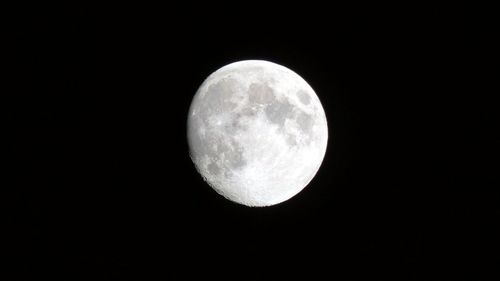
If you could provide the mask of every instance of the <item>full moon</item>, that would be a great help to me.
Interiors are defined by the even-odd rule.
[[[318,171],[325,155],[328,137],[327,121],[320,100],[309,84],[296,73],[285,67],[271,62],[259,60],[247,60],[229,64],[212,73],[200,86],[193,99],[188,113],[187,132],[190,156],[197,170],[208,184],[217,192],[231,201],[248,206],[258,207],[275,205],[291,198],[305,188]]]

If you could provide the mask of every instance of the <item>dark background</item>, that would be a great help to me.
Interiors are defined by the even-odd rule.
[[[482,54],[469,48],[479,38],[467,6],[369,6],[321,5],[288,2],[281,5],[255,2],[219,4],[169,4],[155,6],[71,7],[52,6],[24,7],[6,24],[15,38],[4,43],[9,49],[6,56],[14,61],[5,78],[12,87],[4,95],[3,111],[7,158],[2,196],[4,244],[4,280],[179,280],[191,278],[241,280],[280,280],[298,277],[305,280],[499,280],[500,194],[497,184],[498,160],[490,148],[499,144],[493,120],[495,104],[479,96],[472,65]],[[301,75],[315,90],[323,104],[328,120],[330,137],[324,162],[316,177],[300,194],[281,204],[265,208],[250,208],[231,203],[214,192],[199,176],[189,158],[186,137],[186,117],[192,97],[207,75],[224,65],[242,59],[265,59],[284,65]]]

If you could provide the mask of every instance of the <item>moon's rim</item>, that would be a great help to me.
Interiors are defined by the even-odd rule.
[[[234,61],[215,70],[206,78],[197,90],[189,107],[189,114],[193,111],[195,104],[195,99],[205,84],[210,82],[215,76],[220,75],[222,72],[230,70],[237,66],[242,67],[246,65],[269,67],[282,70],[286,72],[290,73],[304,81],[307,86],[311,89],[319,104],[319,110],[321,110],[325,127],[325,146],[321,153],[321,157],[316,168],[307,182],[303,186],[303,187],[296,190],[288,197],[275,203],[263,204],[241,200],[229,197],[211,183],[206,177],[195,160],[196,156],[193,155],[190,142],[189,129],[191,122],[190,116],[188,117],[187,124],[188,129],[186,132],[189,150],[189,157],[195,165],[195,167],[206,183],[219,194],[230,201],[237,204],[249,207],[268,207],[277,205],[289,200],[305,189],[315,177],[322,165],[324,161],[328,147],[329,136],[330,134],[326,117],[326,113],[324,110],[323,104],[316,92],[304,78],[294,71],[287,67],[274,62],[273,61],[257,59],[252,59],[248,60]]]

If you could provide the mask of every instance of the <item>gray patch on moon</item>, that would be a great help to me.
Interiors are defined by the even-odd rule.
[[[246,127],[240,122],[242,121],[241,118],[242,114],[241,113],[237,113],[237,114],[232,115],[230,119],[230,122],[225,123],[223,126],[225,131],[231,135],[233,135],[237,133],[239,131],[244,129]]]
[[[300,112],[298,115],[297,120],[296,120],[298,124],[300,129],[307,135],[310,135],[311,130],[312,132],[312,127],[314,123],[314,120],[310,115],[303,112]]]
[[[256,83],[252,83],[249,87],[248,93],[249,95],[249,102],[252,104],[259,104],[263,105],[271,103],[275,98],[273,90],[266,84]]]
[[[301,103],[305,104],[303,105],[308,105],[310,103],[311,99],[307,92],[306,92],[303,90],[299,90],[297,93],[297,95]]]
[[[205,97],[203,101],[206,104],[201,108],[211,110],[216,110],[219,112],[223,112],[231,110],[236,107],[236,103],[231,102],[230,98],[234,95],[233,94],[237,89],[237,82],[232,78],[224,78],[209,86]]]
[[[206,156],[211,160],[207,167],[208,172],[212,175],[219,175],[222,170],[228,170],[223,168],[225,167],[229,168],[232,170],[238,169],[243,167],[247,164],[243,156],[243,147],[239,144],[234,141],[229,142],[220,140],[218,141],[211,140],[206,142],[207,144],[204,151],[200,151],[201,156]]]
[[[216,164],[214,162],[210,162],[208,166],[207,167],[209,173],[213,175],[218,175],[221,171],[220,167]]]
[[[293,134],[287,134],[286,141],[289,146],[293,146],[297,145],[297,143],[296,136]]]
[[[302,131],[301,136],[302,136],[305,143],[306,144],[310,144],[312,140],[313,134],[314,136],[313,130],[314,122],[315,122],[314,118],[310,115],[304,112],[300,112],[297,117],[296,121],[300,130]]]
[[[217,151],[219,150],[218,142],[216,138],[212,136],[211,136],[204,138],[200,138],[200,142],[204,144],[203,146],[199,148],[198,152],[201,156],[205,156],[205,155],[209,157],[209,159],[218,159],[218,155]]]
[[[285,140],[287,144],[291,147],[298,145],[300,142],[304,144],[310,144],[312,140],[314,122],[314,118],[310,115],[300,110],[295,110],[293,114],[293,118],[292,119],[296,122],[298,131],[286,132],[284,128],[277,130],[286,135]]]
[[[287,100],[279,101],[281,100],[275,100],[265,108],[265,112],[266,116],[271,122],[276,124],[282,127],[283,126],[286,119],[289,118],[294,108],[294,106]]]
[[[239,119],[240,118],[243,116],[249,117],[253,117],[256,116],[259,110],[257,108],[253,107],[243,107],[240,112],[237,113]]]
[[[225,159],[229,167],[234,168],[240,168],[244,166],[245,166],[246,162],[243,156],[243,148],[240,144],[233,140],[232,140],[230,145],[227,146],[228,148],[224,153],[226,159]]]

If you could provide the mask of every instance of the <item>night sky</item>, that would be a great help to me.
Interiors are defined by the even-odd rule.
[[[289,280],[294,277],[309,280],[500,280],[500,192],[498,186],[498,165],[489,147],[499,145],[492,119],[496,105],[478,97],[469,69],[468,44],[475,32],[469,25],[466,6],[385,6],[305,5],[291,0],[284,6],[253,2],[144,6],[23,7],[6,25],[15,38],[3,43],[10,49],[5,54],[14,62],[4,78],[14,86],[4,94],[8,101],[2,103],[6,158],[1,195],[4,239],[2,280],[175,280]],[[315,178],[302,192],[284,203],[264,208],[250,208],[230,202],[211,189],[197,173],[189,157],[186,136],[186,122],[190,102],[198,87],[209,74],[228,63],[246,59],[264,59],[286,66],[301,75],[315,90],[326,112],[330,135],[325,159]]]

